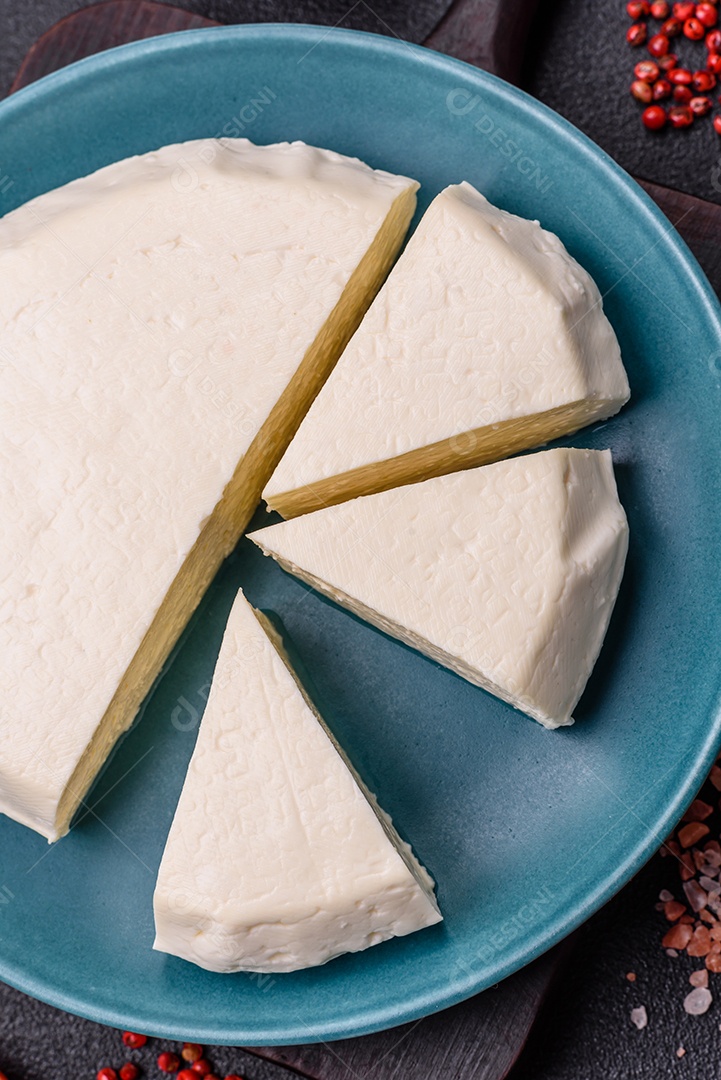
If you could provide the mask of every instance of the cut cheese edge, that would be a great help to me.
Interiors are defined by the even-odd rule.
[[[286,972],[322,964],[343,953],[359,951],[394,936],[402,936],[441,921],[431,879],[347,763],[295,675],[276,629],[239,594],[230,614],[207,705],[159,871],[154,898],[156,948],[214,971]]]
[[[265,502],[287,518],[362,495],[501,459],[613,415],[629,398],[629,386],[614,332],[603,311],[600,293],[590,276],[568,253],[559,239],[535,223],[495,208],[468,183],[446,188],[432,203],[265,488]]]
[[[53,840],[62,835],[117,738],[129,726],[203,593],[247,523],[281,454],[386,274],[414,212],[416,181],[376,171],[353,159],[298,143],[261,147],[239,140],[188,142],[119,162],[29,202],[0,221],[0,490],[6,523],[0,543],[4,582],[0,622],[0,677],[5,690],[0,748],[0,810]]]
[[[610,452],[562,448],[520,457],[361,498],[257,531],[249,537],[288,571],[364,619],[551,728],[573,723],[572,714],[599,654],[621,582],[628,543],[628,524],[617,494]]]

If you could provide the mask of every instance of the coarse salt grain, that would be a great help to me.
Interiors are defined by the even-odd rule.
[[[698,871],[700,871],[701,867],[704,863],[705,857],[701,850],[696,848],[692,850],[692,855],[693,861]]]
[[[674,900],[670,900],[663,905],[663,908],[666,919],[670,922],[675,922],[686,913],[686,906],[678,901]]]
[[[701,822],[691,822],[678,830],[678,839],[682,847],[687,849],[695,845],[710,832],[709,827]]]
[[[687,952],[689,956],[698,957],[704,957],[709,953],[712,943],[708,928],[702,924],[698,924],[693,932],[693,936],[687,947]]]
[[[690,992],[684,1000],[683,1005],[685,1012],[691,1015],[701,1015],[706,1013],[712,1003],[713,998],[709,990],[703,987],[697,987]]]
[[[708,898],[707,894],[695,880],[689,880],[684,883],[683,890],[692,909],[697,913],[704,908],[708,902]]]
[[[707,907],[717,915],[721,914],[721,897],[715,894],[709,896],[707,903]]]
[[[672,958],[677,958],[679,954],[677,950],[673,948],[668,948],[664,951],[666,951],[666,955]]]
[[[682,880],[687,881],[693,878],[695,874],[695,867],[690,852],[686,851],[678,860],[679,866],[679,873]]]
[[[690,806],[682,820],[685,822],[701,822],[707,819],[713,812],[713,807],[700,799],[695,799]]]
[[[700,988],[708,988],[708,972],[704,969],[699,969],[699,970],[692,972],[689,978],[689,982],[693,987]]]
[[[647,1025],[648,1021],[647,1012],[643,1005],[631,1010],[630,1017],[632,1022],[638,1030],[644,1029]]]
[[[674,895],[668,889],[663,889],[659,894],[659,899],[662,903],[666,903],[674,899]]]
[[[662,941],[662,946],[669,949],[677,949],[684,950],[691,940],[693,933],[691,927],[687,924],[676,924],[667,932]]]
[[[676,1057],[680,1059],[684,1056],[686,1052],[684,1048],[681,1045],[676,1051]]]
[[[633,972],[628,972],[626,975],[626,979],[630,982],[635,982],[636,980],[636,974]]]

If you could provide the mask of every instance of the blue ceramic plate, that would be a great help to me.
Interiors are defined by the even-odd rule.
[[[193,31],[122,47],[52,75],[0,105],[3,209],[112,161],[168,142],[239,133],[261,143],[295,138],[363,158],[375,166],[412,175],[421,181],[421,211],[443,186],[466,178],[503,206],[554,229],[597,280],[622,346],[634,397],[619,417],[573,438],[574,445],[612,448],[632,535],[627,571],[607,641],[572,728],[552,733],[314,595],[243,541],[220,574],[138,723],[117,750],[72,833],[50,849],[40,837],[6,819],[0,819],[0,977],[54,1005],[112,1025],[211,1043],[262,1044],[339,1038],[399,1024],[463,999],[510,974],[574,929],[625,883],[658,846],[697,789],[719,746],[721,506],[721,328],[717,303],[687,248],[636,185],[600,151],[564,121],[516,89],[447,57],[376,36],[306,27],[256,27]],[[193,744],[228,609],[240,584],[255,604],[278,611],[327,704],[327,719],[363,775],[437,881],[445,924],[309,971],[277,977],[215,975],[153,951],[152,896],[155,874]]]

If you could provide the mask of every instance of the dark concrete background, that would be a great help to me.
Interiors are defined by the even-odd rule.
[[[721,976],[711,976],[711,989],[719,998],[705,1017],[687,1017],[682,1007],[689,971],[702,963],[668,958],[660,947],[664,919],[654,908],[660,888],[678,886],[674,860],[655,857],[627,888],[580,931],[525,1052],[513,1073],[513,1080],[696,1080],[717,1080],[721,1074]],[[633,63],[642,53],[624,46],[627,21],[622,0],[545,0],[536,21],[524,76],[525,87],[571,120],[635,175],[721,202],[719,171],[721,144],[708,119],[690,131],[652,136],[640,127],[639,108],[627,93]],[[93,1076],[99,1065],[124,1061],[117,1033],[48,1008],[0,984],[0,1066],[12,1080],[61,1080]],[[394,33],[420,42],[447,5],[447,0],[398,3],[382,0],[356,4],[347,18],[348,0],[248,0],[182,0],[180,5],[226,22],[287,20],[319,22]],[[62,15],[82,5],[76,0],[0,0],[0,95],[5,93],[24,53],[37,36]],[[219,1074],[235,1070],[250,1080],[277,1080],[290,1075],[239,1051],[223,1048],[210,1054]],[[648,1008],[649,1026],[639,1033],[630,1021],[630,1009],[642,1003]],[[157,1045],[134,1056],[156,1074],[152,1062]],[[634,984],[624,978],[629,970],[638,974]],[[680,1045],[687,1051],[682,1059],[675,1057]],[[688,46],[683,52],[689,62],[693,50]]]
[[[524,76],[524,87],[574,123],[635,176],[661,183],[715,202],[721,202],[721,141],[708,116],[686,131],[647,132],[640,123],[641,106],[631,98],[629,90],[634,62],[649,57],[645,47],[631,48],[625,44],[625,32],[630,23],[623,0],[543,0],[532,38]],[[694,70],[704,66],[706,51],[704,43],[692,43],[682,38],[672,42],[680,62]],[[716,100],[721,86],[711,96]]]

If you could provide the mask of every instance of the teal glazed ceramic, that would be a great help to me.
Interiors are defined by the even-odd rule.
[[[420,212],[443,186],[467,179],[498,204],[553,229],[597,281],[621,344],[634,396],[619,416],[567,441],[575,445],[612,449],[632,536],[626,574],[606,644],[571,728],[551,732],[306,590],[244,540],[220,573],[139,720],[118,748],[70,835],[52,847],[21,825],[0,818],[0,978],[54,1005],[118,1027],[210,1043],[263,1044],[335,1039],[396,1025],[450,1005],[499,981],[569,933],[624,884],[652,854],[694,795],[719,746],[721,503],[721,328],[719,307],[696,263],[665,218],[611,160],[563,120],[516,89],[461,63],[396,40],[323,28],[274,25],[202,30],[144,41],[98,55],[45,78],[0,104],[1,211],[117,159],[172,142],[229,133],[265,142],[300,139],[421,180]],[[437,882],[444,924],[311,970],[283,976],[216,975],[153,951],[152,895],[155,875],[193,744],[229,607],[241,584],[254,604],[278,613],[325,702],[328,724]]]

